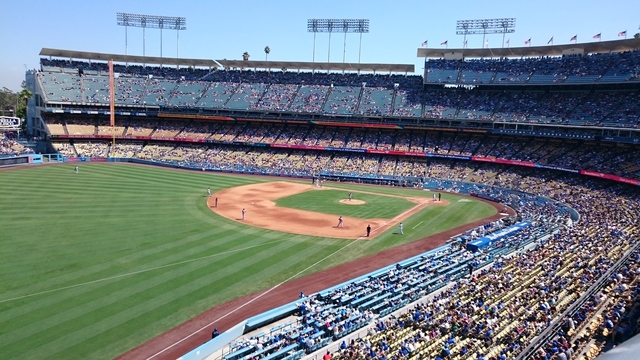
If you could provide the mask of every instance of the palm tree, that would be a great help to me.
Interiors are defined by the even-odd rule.
[[[250,54],[248,52],[244,52],[242,56],[244,61],[248,61],[250,58]]]
[[[270,48],[271,47],[267,46],[264,48],[265,56],[265,61],[269,60],[268,59],[268,56],[270,52]]]
[[[17,95],[18,104],[18,108],[16,110],[16,116],[20,117],[21,118],[26,118],[26,113],[27,103],[29,99],[33,96],[33,93],[29,90],[25,88],[23,88]]]

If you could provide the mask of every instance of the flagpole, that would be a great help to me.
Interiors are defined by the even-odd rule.
[[[426,72],[426,67],[427,55],[427,51],[425,50],[424,54],[425,54],[424,59],[424,69],[423,67],[424,71]],[[428,48],[428,41],[427,39],[424,43],[425,45],[425,49],[427,48]],[[424,75],[425,77],[426,75],[426,73]]]

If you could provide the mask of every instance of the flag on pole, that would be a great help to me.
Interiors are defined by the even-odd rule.
[[[464,40],[463,42],[463,46],[466,46],[468,42],[466,41],[468,40]]]
[[[511,44],[510,43],[510,39],[507,39],[506,42],[507,45]]]
[[[571,37],[570,41],[577,41],[577,35],[573,35],[575,36]]]
[[[554,40],[553,35],[547,43],[548,44],[553,44],[553,38]]]
[[[448,40],[445,41],[440,43],[440,45],[447,45],[448,44]]]
[[[489,42],[487,39],[484,44],[486,46],[490,45],[489,44]]]
[[[531,43],[531,38],[530,38],[523,43],[526,45],[530,45]]]
[[[601,39],[601,33],[597,33],[599,34],[595,34],[593,37],[593,39]]]
[[[627,33],[626,29],[625,31],[622,31],[618,33],[618,37],[626,37]]]
[[[428,44],[428,40],[425,40],[425,41],[420,44],[423,46],[423,47],[427,45]]]

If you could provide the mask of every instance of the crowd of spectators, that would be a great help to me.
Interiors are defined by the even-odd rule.
[[[67,158],[77,157],[77,154],[74,149],[73,145],[68,142],[63,142],[55,141],[51,143],[54,150],[62,155]]]
[[[631,145],[621,146],[614,143],[565,142],[554,139],[541,139],[466,133],[410,130],[385,130],[306,125],[301,124],[289,125],[274,123],[242,123],[187,121],[131,120],[112,128],[105,123],[89,118],[64,119],[52,117],[52,134],[87,135],[111,135],[115,132],[116,136],[149,136],[156,139],[166,138],[189,141],[209,141],[242,144],[281,144],[426,153],[445,156],[472,156],[530,162],[572,170],[589,170],[631,178],[640,178],[640,164],[637,157],[637,146]],[[393,178],[424,175],[425,166],[417,166],[426,159],[389,159],[384,156],[372,156],[365,162],[370,173]],[[331,164],[332,171],[342,169],[342,164]],[[346,154],[334,158],[356,158],[355,154]],[[437,169],[441,173],[447,169]],[[332,154],[319,154],[324,157]]]
[[[188,69],[161,71],[162,77],[151,67],[132,67],[133,71],[120,73],[116,81],[116,102],[131,105],[155,105],[165,107],[196,108],[218,108],[349,115],[415,117],[470,120],[632,127],[640,126],[640,95],[636,88],[616,90],[598,90],[579,88],[575,91],[531,90],[523,91],[512,89],[506,91],[475,89],[424,90],[421,77],[417,76],[254,71],[248,70],[220,70],[208,72],[197,80],[178,73],[191,74]],[[438,70],[459,69],[465,73],[495,71],[497,80],[502,82],[502,74],[513,75],[526,73],[536,81],[547,76],[557,79],[593,76],[594,72],[608,71],[617,74],[624,71],[637,72],[640,65],[640,52],[582,56],[573,55],[560,58],[541,58],[493,60],[429,60],[426,65]],[[100,103],[107,103],[109,96],[106,88],[108,81],[104,75],[79,75],[62,61],[42,59],[42,67],[48,69],[38,74],[50,101]]]
[[[356,87],[334,86],[328,96],[326,100],[323,112],[329,114],[353,114],[358,103],[358,99],[361,89],[360,87]]]
[[[518,252],[515,256],[497,259],[489,269],[474,272],[472,276],[462,279],[443,291],[423,299],[399,314],[377,321],[367,334],[351,341],[347,347],[339,346],[333,354],[333,359],[415,359],[426,358],[457,359],[509,359],[515,357],[528,346],[530,341],[548,327],[566,309],[593,285],[634,243],[633,239],[639,233],[635,222],[638,215],[636,207],[640,197],[636,189],[597,180],[591,180],[547,171],[535,172],[530,169],[497,168],[489,164],[492,173],[502,172],[504,176],[493,184],[542,193],[577,208],[584,218],[532,248]],[[596,343],[602,349],[606,340],[616,344],[638,332],[637,320],[639,314],[637,310],[623,320],[623,315],[638,307],[635,287],[630,287],[638,281],[639,259],[636,252],[603,291],[591,297],[589,302],[567,319],[567,328],[537,351],[534,359],[555,359],[563,353],[569,359],[573,353],[590,350],[585,345]],[[581,322],[594,323],[592,332],[577,331]],[[554,213],[542,212],[542,218],[552,218]],[[525,213],[539,208],[534,202]],[[599,312],[596,303],[604,303]],[[453,186],[445,190],[457,190]],[[615,327],[621,324],[619,332]],[[618,205],[611,205],[612,200]]]
[[[74,144],[74,147],[78,157],[91,157],[104,158],[108,156],[110,146],[108,142],[89,142],[87,143],[83,142]]]
[[[591,82],[596,82],[602,78],[606,81],[616,81],[620,82],[640,80],[638,69],[640,62],[640,51],[631,51],[618,53],[601,53],[584,55],[566,55],[555,57],[505,58],[501,59],[482,59],[460,60],[428,59],[425,64],[428,81],[434,83],[453,82],[477,84],[500,83],[559,83],[584,82],[579,78],[589,78]],[[469,76],[458,77],[458,72]],[[446,77],[437,77],[442,74]]]
[[[19,143],[13,134],[6,134],[0,131],[0,156],[13,155],[19,155],[33,153],[33,150]]]

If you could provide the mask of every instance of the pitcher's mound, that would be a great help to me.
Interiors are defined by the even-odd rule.
[[[361,200],[356,200],[354,199],[350,200],[346,199],[343,199],[339,200],[340,203],[350,205],[360,205],[365,204],[365,202]]]

